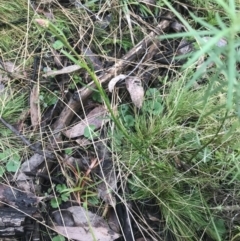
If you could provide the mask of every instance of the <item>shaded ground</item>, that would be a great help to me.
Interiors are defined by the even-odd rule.
[[[200,42],[211,42],[214,36],[203,35],[201,41],[191,32],[184,21],[179,20],[179,15],[198,31],[209,30],[208,26],[216,26],[213,9],[217,11],[222,19],[228,23],[224,9],[215,2],[200,3],[194,2],[181,3],[172,2],[173,10],[166,3],[145,1],[93,2],[64,1],[18,2],[0,1],[1,61],[0,84],[1,120],[0,139],[1,178],[0,197],[2,218],[0,224],[0,237],[15,236],[22,240],[65,240],[100,240],[197,240],[239,240],[239,122],[235,106],[228,111],[225,107],[227,102],[226,75],[221,74],[225,58],[227,64],[231,46],[226,34],[216,39],[208,52],[198,56],[198,50],[204,49]],[[234,64],[234,71],[238,72],[238,66]],[[195,59],[193,64],[183,67]],[[239,46],[232,45],[234,50]]]

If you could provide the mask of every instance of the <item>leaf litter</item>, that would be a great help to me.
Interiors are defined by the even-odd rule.
[[[61,234],[66,237],[76,240],[80,241],[91,240],[95,239],[101,241],[110,241],[118,238],[120,235],[111,230],[108,225],[106,221],[101,217],[95,214],[90,211],[86,210],[82,207],[78,206],[74,206],[68,208],[62,212],[60,210],[53,213],[54,220],[58,222],[52,227],[56,232]]]
[[[77,124],[73,126],[69,129],[64,132],[64,135],[68,137],[69,138],[73,138],[78,137],[84,135],[84,131],[91,125],[94,126],[93,130],[97,130],[98,129],[110,120],[107,117],[107,111],[105,107],[103,106],[99,106],[97,107],[96,107],[91,111],[89,113],[86,117],[86,118],[82,120]]]
[[[120,237],[127,241],[136,240],[159,240],[163,237],[157,232],[145,232],[149,226],[157,226],[165,229],[159,210],[155,213],[151,208],[142,212],[137,209],[134,201],[122,199],[132,191],[123,180],[131,177],[131,173],[123,173],[115,162],[115,158],[106,129],[111,128],[112,119],[103,99],[95,100],[91,98],[93,93],[97,93],[96,86],[85,70],[69,58],[63,55],[61,51],[65,46],[59,43],[56,36],[52,36],[48,41],[56,43],[54,49],[49,49],[50,57],[45,53],[40,64],[40,85],[31,85],[31,91],[29,95],[30,122],[25,121],[29,127],[28,131],[33,133],[33,138],[28,140],[21,132],[15,132],[32,151],[18,169],[14,180],[21,190],[15,190],[4,185],[0,187],[1,192],[0,201],[7,205],[18,207],[38,206],[40,202],[44,202],[44,198],[34,194],[34,190],[42,193],[51,193],[48,197],[62,195],[54,188],[57,183],[66,183],[69,187],[64,192],[71,190],[71,195],[68,201],[61,203],[57,209],[52,207],[46,200],[45,205],[49,206],[49,216],[54,219],[47,223],[56,233],[75,240],[114,240]],[[88,36],[82,45],[78,35],[72,36],[71,43],[86,60],[91,69],[96,75],[99,82],[104,89],[108,85],[108,97],[114,99],[114,89],[124,82],[126,88],[129,94],[131,101],[119,91],[123,101],[140,109],[144,106],[145,87],[157,86],[156,79],[151,82],[149,76],[158,76],[177,68],[180,62],[174,59],[174,55],[183,56],[193,50],[192,43],[185,39],[177,39],[170,43],[158,41],[156,37],[170,30],[179,33],[184,31],[184,25],[176,20],[172,13],[166,12],[163,18],[151,26],[138,12],[129,12],[126,8],[125,20],[121,20],[121,24],[128,26],[130,30],[128,50],[124,50],[124,45],[120,48],[117,56],[111,61],[112,50],[107,48],[103,51],[89,42]],[[71,1],[74,10],[83,11],[87,14],[93,14],[89,18],[102,34],[110,29],[114,19],[112,15],[107,12],[102,17],[90,10],[88,6],[77,1]],[[60,101],[53,104],[44,103],[50,112],[58,105],[61,110],[58,116],[53,115],[43,123],[39,90],[40,86],[52,91],[57,90],[57,94]],[[56,18],[46,5],[51,8],[63,7],[51,1],[43,4],[43,9],[34,8],[38,13],[46,16],[48,20],[39,18],[35,20],[42,27],[49,28],[51,22],[56,24]],[[147,34],[136,40],[133,29],[139,17],[139,26],[143,23],[149,27]],[[18,74],[15,68],[15,63],[6,62],[0,65],[8,72]],[[1,71],[0,78],[0,87],[4,89],[5,82],[11,82],[11,78]],[[146,5],[148,10],[154,9],[156,1],[138,1]],[[218,46],[224,46],[228,43],[224,40],[220,40]],[[135,221],[136,217],[144,220],[140,225]],[[149,68],[149,62],[158,67]],[[70,89],[70,83],[74,83],[74,90]],[[110,53],[103,57],[101,51]],[[208,41],[209,37],[204,37],[203,41]],[[162,105],[160,110],[159,115],[163,112]],[[104,209],[98,202],[104,203]],[[42,101],[47,101],[46,94]],[[42,132],[38,132],[36,127],[40,128]],[[43,68],[49,70],[44,73]],[[148,100],[149,106],[153,105]],[[88,35],[88,29],[84,34]]]
[[[143,103],[144,97],[144,90],[142,86],[141,80],[137,77],[136,77],[125,75],[121,74],[123,75],[119,75],[109,81],[108,88],[110,92],[113,92],[113,90],[118,82],[124,80],[125,80],[126,87],[131,97],[131,99],[133,103],[136,107],[141,108]]]

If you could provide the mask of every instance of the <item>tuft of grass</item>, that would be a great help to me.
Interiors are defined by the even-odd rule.
[[[27,99],[27,93],[22,91],[23,90],[17,91],[13,90],[11,86],[8,87],[7,87],[2,91],[0,93],[0,107],[1,105],[0,112],[0,116],[5,119],[11,122],[12,123],[17,122],[17,121],[24,110],[26,110],[27,106],[26,107]]]
[[[15,134],[8,129],[0,122],[0,177],[2,177],[6,170],[15,173],[18,169],[20,165],[21,155],[24,148],[21,142]],[[14,125],[19,121],[19,117],[26,109],[27,97],[26,93],[22,93],[21,91],[17,92],[12,90],[9,86],[0,92],[0,117],[10,123]]]
[[[159,211],[166,223],[166,229],[173,234],[177,240],[199,240],[205,232],[215,240],[223,240],[226,232],[221,231],[226,227],[217,223],[215,213],[211,209],[214,205],[211,192],[224,188],[218,181],[227,181],[227,176],[234,171],[238,173],[234,166],[238,149],[234,149],[238,141],[239,125],[229,137],[232,122],[237,119],[229,114],[225,117],[226,112],[224,107],[215,111],[217,103],[220,107],[226,99],[220,94],[212,96],[206,102],[204,97],[208,87],[204,86],[196,90],[184,88],[189,78],[188,74],[174,81],[163,92],[154,90],[154,96],[148,96],[145,103],[152,102],[152,112],[148,103],[148,107],[139,114],[133,113],[134,125],[128,126],[128,131],[132,139],[138,140],[139,149],[134,146],[116,129],[112,137],[115,152],[118,157],[120,169],[123,173],[129,173],[128,181],[131,192],[128,198],[132,200],[145,200],[154,199],[159,207]],[[232,159],[227,161],[225,153],[229,153],[229,146],[234,153]],[[155,105],[161,100],[161,113],[155,113]],[[240,187],[234,183],[234,190]],[[124,118],[120,115],[125,126]],[[240,177],[236,173],[235,178]]]
[[[211,78],[212,82],[209,86],[211,89],[211,84],[219,79],[219,88],[215,88],[212,92],[206,91],[206,99],[210,95],[223,90],[227,85],[227,94],[226,105],[227,109],[231,110],[239,105],[237,101],[239,94],[239,85],[238,81],[239,77],[238,71],[236,67],[239,60],[236,51],[239,47],[238,40],[238,36],[240,29],[238,22],[239,11],[238,11],[234,0],[227,2],[220,0],[215,1],[216,4],[221,7],[222,11],[221,15],[217,12],[215,15],[215,19],[217,23],[217,27],[190,12],[189,13],[192,19],[201,26],[201,30],[197,30],[191,27],[189,23],[180,15],[168,1],[164,0],[166,5],[187,28],[187,32],[161,36],[161,39],[167,39],[179,37],[184,38],[188,37],[196,40],[199,49],[193,52],[189,57],[189,59],[183,68],[190,67],[196,68],[196,62],[200,57],[205,56],[205,60],[193,75],[188,84],[187,87],[191,87],[195,82],[203,77],[207,73],[214,71],[215,75],[215,78]],[[220,42],[224,40],[227,43],[223,46],[219,46]],[[216,67],[212,68],[209,67],[210,63],[214,63]],[[204,37],[209,37],[208,41],[204,40]]]

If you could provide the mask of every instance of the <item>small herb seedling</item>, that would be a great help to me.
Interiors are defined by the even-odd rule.
[[[121,108],[119,110],[120,116],[124,123],[125,127],[129,128],[134,126],[135,124],[135,119],[131,112],[130,107],[127,105],[125,104],[119,107]]]
[[[64,46],[64,45],[60,40],[56,40],[53,44],[54,45],[52,45],[55,50],[59,50],[63,48]]]
[[[162,99],[160,95],[158,90],[155,88],[151,88],[146,91],[146,99],[143,105],[142,111],[143,109],[143,111],[152,115],[158,115],[162,113],[163,111]]]
[[[62,203],[63,202],[65,202],[69,200],[70,193],[69,192],[65,184],[60,184],[56,185],[56,192],[61,196],[57,197],[53,197],[55,198],[51,199],[51,203],[50,201],[52,207],[54,208],[58,208]]]
[[[8,172],[12,172],[15,173],[19,168],[21,163],[20,162],[20,156],[17,152],[13,153],[12,152],[9,148],[0,153],[0,161],[4,163],[5,163],[5,167],[3,166],[1,166],[0,171],[0,178],[5,172],[5,168]]]
[[[69,89],[73,90],[74,89],[76,88],[76,85],[82,83],[82,78],[76,74],[74,75],[73,76],[72,81],[69,85]]]
[[[95,131],[94,131],[96,127],[95,125],[90,124],[89,126],[85,127],[84,132],[84,137],[88,138],[89,139],[94,138],[99,136],[99,133]]]
[[[92,95],[92,99],[97,102],[102,103],[103,103],[103,101],[99,92],[94,91]]]
[[[65,241],[65,239],[62,235],[58,235],[54,237],[53,236],[52,241]]]
[[[66,154],[70,156],[73,154],[73,149],[71,148],[67,148],[64,150],[65,154]]]
[[[54,93],[43,91],[41,91],[39,97],[40,103],[44,108],[48,107],[57,103],[58,97],[56,97],[60,94],[57,91]]]

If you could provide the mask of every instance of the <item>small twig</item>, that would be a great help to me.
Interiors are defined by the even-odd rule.
[[[213,210],[226,211],[228,212],[233,211],[240,211],[240,206],[238,205],[233,205],[231,206],[219,206],[210,208]]]
[[[55,70],[49,71],[45,74],[42,75],[42,77],[45,77],[58,75],[62,74],[71,73],[76,71],[82,68],[78,65],[75,64],[70,66],[64,67],[63,68],[59,70]]]
[[[53,159],[56,157],[51,153],[45,152],[41,150],[40,150],[30,143],[30,142],[26,137],[21,134],[20,134],[18,130],[8,123],[1,117],[0,116],[0,121],[9,129],[18,137],[21,139],[23,143],[27,145],[30,149],[39,154],[47,157],[48,158]]]

